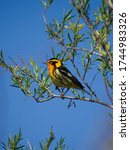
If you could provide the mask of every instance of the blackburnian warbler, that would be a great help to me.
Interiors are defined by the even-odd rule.
[[[65,67],[61,61],[55,58],[52,58],[48,60],[47,63],[49,74],[50,77],[52,81],[55,85],[58,89],[58,87],[66,88],[70,89],[68,88],[74,88],[84,90],[84,87],[72,73]]]

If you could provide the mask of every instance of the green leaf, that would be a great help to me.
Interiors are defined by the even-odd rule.
[[[16,73],[13,71],[15,70],[13,65],[10,65],[10,70],[12,73]]]
[[[46,142],[41,143],[40,141],[40,146],[42,150],[49,150],[50,147],[55,138],[52,128],[50,131],[50,136],[47,140],[46,138]]]
[[[110,42],[107,42],[106,47],[107,50],[110,50]]]
[[[112,82],[107,79],[106,81],[107,81],[108,86],[112,89],[113,89],[113,85]]]
[[[60,29],[60,24],[56,21],[58,20],[54,19],[53,20],[56,25],[57,29]]]
[[[66,13],[63,20],[65,21],[63,22],[66,22],[72,18],[74,17],[69,15],[72,13],[72,9]]]
[[[68,16],[68,19],[67,17],[66,21],[70,20],[76,16],[74,15],[70,16]]]
[[[19,85],[13,84],[11,86],[16,88],[20,88]]]
[[[27,94],[24,89],[21,89],[22,93],[23,92],[26,96]]]
[[[60,138],[60,140],[61,141],[57,142],[57,145],[54,150],[63,150],[67,147],[66,146],[64,143],[65,138],[64,140],[64,138]]]
[[[4,57],[3,52],[1,49],[0,54],[0,59],[4,60],[3,59]]]
[[[82,7],[86,8],[86,7],[89,2],[89,0],[83,0],[83,2],[84,6]]]
[[[106,56],[106,52],[104,50],[100,49],[99,50],[99,51],[102,56]]]
[[[31,57],[29,61],[32,66],[35,67],[36,63]]]
[[[72,40],[70,36],[70,33],[66,34],[68,35],[68,38],[71,43],[72,43]]]
[[[49,0],[49,5],[51,5],[53,1],[54,0]]]
[[[51,48],[52,54],[52,55],[55,59],[55,52],[53,47]]]

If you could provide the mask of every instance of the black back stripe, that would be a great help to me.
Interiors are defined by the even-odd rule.
[[[83,86],[73,74],[72,76],[72,73],[65,67],[62,66],[58,68],[61,73],[65,78],[69,78],[73,83],[73,84],[78,85],[76,86],[82,89],[85,88]]]

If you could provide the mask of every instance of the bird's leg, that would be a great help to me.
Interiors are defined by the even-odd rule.
[[[67,88],[67,89],[64,93],[64,89],[66,88],[60,88],[56,86],[56,88],[55,86],[56,90],[58,90],[60,92],[62,99],[64,95],[68,92],[69,88]]]
[[[61,97],[62,99],[65,94],[64,93],[64,88],[60,88],[56,86],[55,89],[59,91],[61,95]]]
[[[55,89],[59,91],[61,94],[61,91],[59,87],[55,86]]]
[[[69,88],[67,88],[67,89],[64,93],[64,88],[60,88],[62,89],[61,95],[62,97],[68,92]]]
[[[61,94],[62,100],[64,95],[65,95],[64,90],[64,88],[61,88],[61,92],[60,92]]]

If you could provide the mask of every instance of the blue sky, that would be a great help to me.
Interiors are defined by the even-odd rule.
[[[107,122],[111,122],[111,119],[108,114],[111,110],[102,106],[96,104],[81,102],[76,102],[76,108],[67,109],[68,101],[64,100],[53,100],[49,102],[40,104],[36,103],[32,98],[28,98],[18,89],[11,87],[11,83],[10,74],[1,68],[0,73],[0,91],[2,91],[0,95],[0,117],[1,121],[0,126],[0,141],[5,141],[10,133],[14,134],[18,132],[21,127],[23,131],[23,136],[25,140],[29,140],[32,145],[38,145],[39,142],[49,136],[49,129],[53,126],[54,131],[57,141],[61,136],[65,138],[65,143],[72,149],[79,150],[85,150],[90,148],[93,142],[95,144],[95,148],[104,138],[109,133],[111,125]],[[46,32],[45,31],[45,27],[42,16],[43,8],[41,0],[37,1],[25,0],[19,1],[21,0],[0,0],[0,50],[3,50],[6,56],[8,63],[10,62],[7,56],[10,56],[18,62],[20,63],[19,57],[23,58],[27,64],[31,56],[40,66],[44,60],[45,62],[47,55],[50,59],[52,57],[51,50],[52,45],[59,50],[56,46],[53,41],[49,40]],[[68,0],[61,1],[55,0],[55,1],[48,13],[47,16],[50,22],[52,17],[60,19],[59,18],[63,16],[65,10],[71,9],[71,5]],[[103,99],[108,99],[102,89],[103,85],[98,85],[96,88]],[[98,7],[98,2],[93,2],[94,7]]]

